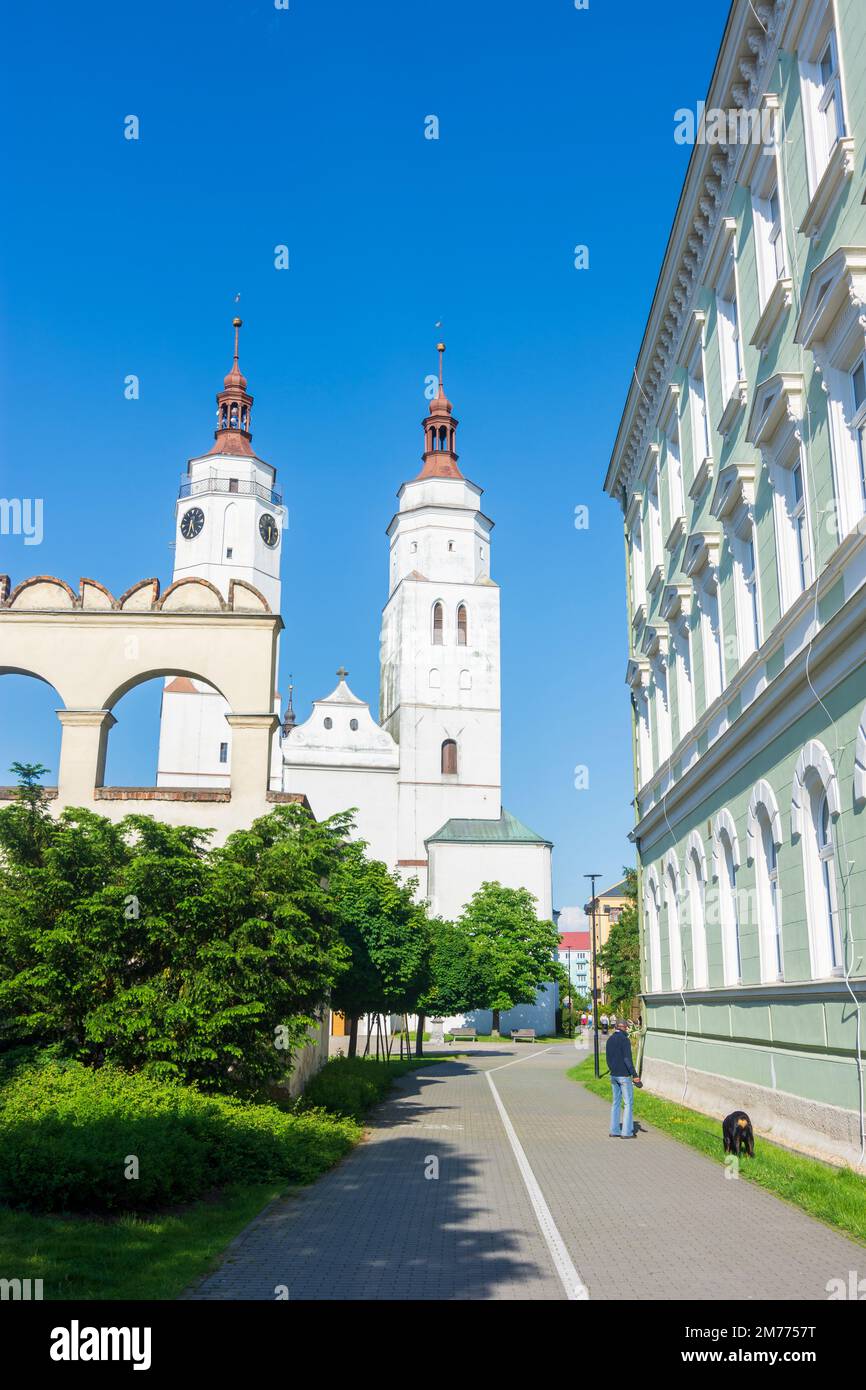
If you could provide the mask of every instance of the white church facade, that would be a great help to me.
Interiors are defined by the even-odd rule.
[[[388,595],[381,621],[379,718],[350,690],[342,667],[334,691],[315,701],[309,718],[297,724],[291,698],[271,754],[270,791],[304,796],[318,819],[356,807],[356,833],[391,870],[416,879],[434,914],[454,918],[482,883],[493,880],[534,893],[539,917],[552,918],[551,841],[534,833],[503,808],[501,790],[500,589],[490,574],[492,522],[481,509],[482,489],[461,473],[456,450],[457,419],[444,391],[440,343],[439,386],[423,422],[424,446],[421,471],[398,489],[398,507],[388,527]],[[178,496],[174,580],[197,575],[224,594],[234,578],[258,590],[274,613],[280,612],[280,564],[286,511],[276,485],[276,470],[255,455],[251,441],[252,398],[238,364],[239,320],[235,320],[235,361],[217,398],[217,426],[212,451],[190,461]],[[167,680],[163,693],[158,786],[225,787],[231,777],[231,734],[222,697],[199,681],[178,677]],[[553,1033],[555,993],[551,986],[534,1004],[503,1014],[502,1027],[535,1026],[540,1032]],[[474,1019],[479,1031],[489,1031],[490,1016]]]

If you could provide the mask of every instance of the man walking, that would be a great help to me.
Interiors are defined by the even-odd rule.
[[[630,1041],[627,1034],[626,1021],[622,1019],[618,1021],[615,1029],[607,1040],[605,1052],[612,1088],[612,1104],[610,1128],[610,1137],[633,1138],[633,1079],[638,1077],[632,1058]],[[620,1107],[623,1113],[620,1122]]]

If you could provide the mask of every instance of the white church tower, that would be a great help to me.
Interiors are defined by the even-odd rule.
[[[181,482],[176,508],[175,558],[173,582],[192,576],[210,581],[226,600],[232,580],[241,580],[259,590],[275,614],[280,612],[280,563],[286,512],[276,488],[276,469],[255,455],[251,442],[251,415],[253,400],[239,366],[239,332],[243,321],[234,318],[234,362],[217,397],[217,425],[214,445],[208,453],[190,460]],[[225,718],[228,707],[222,697],[202,683],[183,675],[168,680],[163,692],[157,786],[228,786],[231,761],[231,730]],[[274,743],[272,789],[281,787],[281,761],[277,739]]]
[[[422,471],[398,490],[399,509],[389,525],[390,553],[389,597],[383,613],[380,644],[380,723],[399,744],[397,864],[426,881],[427,850],[424,842],[451,819],[497,821],[501,813],[500,621],[499,588],[490,577],[492,521],[480,510],[482,490],[461,475],[455,445],[457,424],[442,382],[444,344],[439,344],[439,387],[423,423],[425,442]]]

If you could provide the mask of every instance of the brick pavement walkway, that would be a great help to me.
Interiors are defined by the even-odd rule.
[[[561,1299],[566,1296],[560,1269],[546,1241],[485,1072],[490,1075],[569,1258],[592,1299],[826,1299],[826,1281],[866,1266],[865,1250],[746,1181],[726,1180],[723,1167],[659,1132],[646,1129],[630,1143],[606,1137],[610,1106],[564,1076],[580,1055],[569,1045],[519,1048],[506,1043],[402,1077],[390,1099],[376,1110],[368,1138],[340,1166],[310,1187],[271,1205],[229,1246],[219,1267],[184,1297],[194,1299],[274,1299],[277,1285],[286,1285],[290,1299]],[[424,1177],[437,1158],[439,1179]]]

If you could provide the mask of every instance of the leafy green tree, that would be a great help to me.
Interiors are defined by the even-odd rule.
[[[50,820],[45,789],[40,782],[49,769],[40,763],[23,763],[15,761],[9,770],[17,777],[15,808],[16,814],[10,817],[9,833],[15,836],[20,854],[30,855],[30,863],[38,860],[39,848],[44,839],[44,832]]]
[[[625,895],[631,899],[630,905],[623,910],[617,922],[612,924],[607,941],[598,953],[599,963],[606,978],[605,993],[610,1007],[619,1015],[630,1016],[640,988],[640,961],[639,918],[637,906],[637,877],[635,869],[626,867],[624,871],[626,882]]]
[[[555,957],[559,942],[559,932],[552,922],[538,919],[535,910],[536,898],[526,889],[507,888],[496,882],[487,882],[475,893],[458,920],[457,927],[468,935],[471,943],[472,964],[470,983],[474,997],[469,1007],[491,1009],[493,1014],[492,1032],[498,1035],[501,1012],[523,1003],[534,1003],[540,986],[556,981],[567,987],[567,972]]]
[[[61,1043],[69,1054],[96,1066],[104,1060],[217,1088],[254,1093],[287,1073],[292,1051],[301,1044],[345,966],[347,954],[339,938],[328,881],[343,855],[350,818],[343,816],[318,824],[300,806],[281,806],[217,848],[208,848],[208,833],[135,815],[115,824],[84,809],[72,809],[38,827],[38,837],[22,845],[21,805],[0,812],[0,1043]]]
[[[349,956],[349,967],[336,984],[331,997],[331,1005],[350,1020],[348,1055],[356,1054],[358,1018],[365,1013],[413,1013],[430,982],[431,935],[425,905],[414,901],[415,880],[403,884],[379,861],[368,859],[363,843],[356,842],[346,846],[330,881],[340,936]]]

